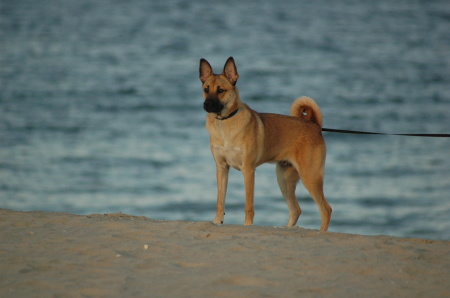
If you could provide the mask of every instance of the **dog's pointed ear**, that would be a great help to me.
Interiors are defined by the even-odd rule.
[[[233,57],[229,57],[224,66],[223,73],[227,78],[234,86],[238,80],[239,76],[237,70]]]
[[[202,58],[200,61],[199,72],[199,77],[202,83],[204,83],[208,78],[214,74],[211,66],[208,62],[208,61]]]

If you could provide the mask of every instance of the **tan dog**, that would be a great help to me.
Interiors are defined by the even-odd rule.
[[[289,209],[289,215],[288,228],[295,225],[301,213],[301,209],[295,196],[296,185],[300,178],[314,199],[319,208],[321,216],[321,231],[327,231],[332,211],[323,194],[323,183],[326,148],[321,132],[322,118],[319,108],[313,100],[307,97],[301,97],[294,102],[291,108],[291,116],[255,112],[245,104],[241,102],[236,84],[239,77],[234,60],[231,56],[226,62],[222,74],[218,75],[214,74],[211,65],[204,59],[200,59],[200,79],[203,84],[204,98],[204,108],[208,113],[206,121],[206,127],[210,135],[210,148],[216,163],[216,168],[218,191],[216,216],[213,223],[219,224],[224,222],[224,207],[227,187],[229,167],[242,171],[246,190],[245,225],[252,225],[254,214],[254,180],[256,167],[267,162],[275,162],[278,183]]]

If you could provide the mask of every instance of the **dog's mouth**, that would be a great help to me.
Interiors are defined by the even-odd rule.
[[[218,99],[206,99],[204,102],[203,107],[206,112],[211,113],[215,113],[219,115],[222,110],[223,110],[224,106]]]

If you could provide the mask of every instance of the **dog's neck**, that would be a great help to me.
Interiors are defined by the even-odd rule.
[[[230,118],[237,114],[237,113],[239,110],[239,108],[238,108],[232,112],[228,115],[224,117],[219,118],[219,116],[216,116],[215,119],[220,120],[225,120]]]
[[[213,117],[218,120],[225,120],[230,118],[236,115],[240,109],[242,105],[242,104],[237,86],[234,90],[235,92],[235,97],[234,102],[230,108],[231,111],[232,112],[227,115],[222,117],[219,113],[217,116]]]

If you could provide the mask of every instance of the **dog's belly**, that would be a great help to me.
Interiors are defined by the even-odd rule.
[[[241,149],[238,147],[226,147],[217,145],[213,145],[213,154],[215,158],[216,161],[220,163],[225,162],[227,165],[232,167],[238,170],[241,170],[243,158],[242,157],[243,153]]]

